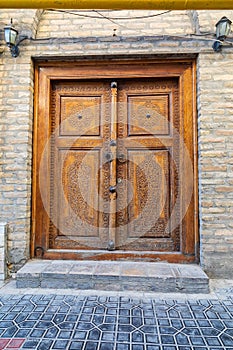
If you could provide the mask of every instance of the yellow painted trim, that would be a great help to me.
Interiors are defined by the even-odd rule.
[[[17,8],[26,9],[26,8],[30,9],[123,9],[127,9],[170,10],[177,10],[200,9],[233,9],[233,0],[164,0],[0,0],[0,8],[11,9]]]

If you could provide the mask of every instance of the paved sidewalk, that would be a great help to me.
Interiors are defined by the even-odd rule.
[[[160,294],[146,293],[86,291],[31,289],[24,289],[16,290],[14,280],[0,289],[0,349],[32,349],[109,350],[205,350],[233,349],[233,281],[212,281],[212,293],[204,295]]]

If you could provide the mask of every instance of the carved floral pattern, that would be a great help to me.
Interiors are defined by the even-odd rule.
[[[61,99],[61,123],[60,127],[61,131],[61,135],[82,135],[97,136],[100,134],[101,116],[101,104],[100,106],[101,99],[100,97],[92,96],[86,96],[78,97],[80,96],[67,97],[63,96]]]

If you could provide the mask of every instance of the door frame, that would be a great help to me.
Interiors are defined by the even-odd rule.
[[[150,58],[96,59],[89,59],[82,59],[71,62],[54,61],[46,62],[41,61],[35,62],[35,86],[34,109],[33,152],[32,187],[32,216],[31,249],[31,257],[50,259],[71,259],[114,260],[123,259],[127,252],[127,258],[133,260],[161,261],[161,255],[163,261],[180,263],[199,262],[199,237],[198,204],[197,131],[196,104],[196,59],[160,59]],[[192,147],[189,151],[193,164],[193,193],[192,202],[187,211],[185,218],[186,226],[188,221],[192,223],[192,237],[181,237],[185,243],[181,248],[181,252],[145,252],[101,251],[94,251],[90,258],[88,251],[82,251],[70,252],[63,250],[58,251],[53,251],[49,254],[44,254],[42,246],[48,246],[45,235],[41,231],[40,236],[41,244],[36,246],[37,230],[36,220],[38,219],[38,212],[36,204],[40,195],[38,188],[38,179],[39,167],[38,150],[39,134],[38,121],[43,109],[49,113],[51,82],[60,79],[66,80],[75,79],[94,79],[109,78],[114,79],[125,78],[145,78],[148,77],[160,78],[165,77],[178,78],[180,89],[182,96],[180,108],[183,113],[186,117],[186,123],[185,128],[192,124]],[[48,216],[45,220],[49,220]],[[42,200],[40,204],[43,205]]]

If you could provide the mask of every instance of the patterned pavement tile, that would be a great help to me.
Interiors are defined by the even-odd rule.
[[[10,295],[0,297],[0,349],[47,350],[80,350],[206,350],[233,350],[233,300],[230,296],[227,300],[191,300],[187,301],[171,300],[144,300],[122,297],[108,297],[88,296],[84,297],[64,295]]]

